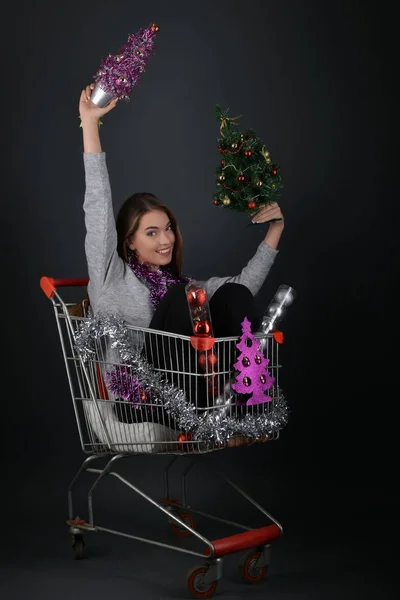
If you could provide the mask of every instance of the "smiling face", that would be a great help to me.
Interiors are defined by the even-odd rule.
[[[135,233],[129,241],[129,248],[135,252],[139,262],[157,267],[169,264],[171,260],[175,241],[175,235],[169,217],[164,211],[158,210],[152,210],[143,214],[140,220],[139,226]]]

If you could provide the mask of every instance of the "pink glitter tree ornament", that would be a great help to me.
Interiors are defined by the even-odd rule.
[[[273,399],[264,393],[273,386],[275,380],[266,369],[270,360],[265,358],[261,349],[261,340],[259,343],[251,332],[251,324],[246,316],[242,324],[242,334],[239,342],[236,346],[240,353],[237,361],[233,366],[239,372],[236,376],[236,383],[231,384],[232,389],[240,394],[253,394],[246,402],[246,405],[254,405],[268,402]]]
[[[129,35],[127,42],[121,47],[116,55],[109,54],[101,63],[99,69],[94,77],[96,84],[91,96],[92,102],[98,106],[103,107],[107,105],[113,98],[128,100],[133,87],[137,85],[146,68],[147,62],[154,52],[154,47],[156,35],[159,30],[159,26],[153,23],[145,29],[141,29],[134,34]]]

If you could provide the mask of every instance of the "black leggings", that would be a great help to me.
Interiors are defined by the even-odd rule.
[[[198,354],[188,342],[177,337],[148,334],[146,338],[146,358],[154,367],[162,371],[166,380],[178,388],[184,390],[186,394],[198,408],[204,408],[210,401],[210,392],[207,392],[207,379],[198,364]],[[209,302],[213,334],[216,338],[233,336],[238,337],[242,334],[241,323],[246,316],[252,324],[252,329],[254,334],[258,323],[254,298],[249,289],[242,285],[228,282],[217,289]],[[149,325],[150,329],[186,336],[193,336],[193,327],[185,291],[185,284],[171,287],[158,306]],[[139,422],[144,420],[140,415],[142,411],[124,411],[118,402],[115,408],[120,422]],[[217,371],[230,370],[232,357],[225,353],[219,356],[217,351]],[[161,415],[161,409],[154,409],[154,413],[151,417],[152,422],[165,422],[165,415]],[[215,382],[214,389],[221,393],[221,382]]]
[[[240,336],[241,332],[241,324],[245,316],[253,323],[255,319],[255,311],[253,295],[248,288],[242,285],[233,283],[226,283],[216,290],[209,303],[214,337]],[[149,327],[156,330],[189,336],[194,335],[184,285],[176,285],[169,290],[159,304],[154,314]]]

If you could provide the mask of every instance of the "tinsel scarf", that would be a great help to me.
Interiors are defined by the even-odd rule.
[[[153,270],[145,264],[142,264],[138,262],[136,255],[133,251],[129,250],[128,253],[128,264],[137,278],[149,288],[150,294],[150,299],[153,309],[156,309],[161,300],[172,286],[180,284],[186,284],[193,281],[192,279],[181,275],[177,277],[173,274],[171,269],[167,266],[160,266],[157,270]]]

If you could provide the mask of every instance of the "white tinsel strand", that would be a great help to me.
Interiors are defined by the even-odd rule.
[[[254,416],[250,414],[245,415],[242,419],[237,419],[230,417],[215,415],[206,415],[201,418],[198,426],[193,433],[193,440],[206,441],[216,445],[221,445],[230,439],[235,436],[242,436],[249,439],[258,439],[266,435],[270,435],[277,432],[287,424],[288,416],[288,409],[284,397],[278,389],[278,396],[274,402],[274,406],[267,412]]]
[[[96,349],[102,337],[110,340],[110,347],[117,350],[122,364],[130,366],[133,372],[138,378],[142,387],[152,394],[152,401],[161,404],[184,393],[164,381],[162,375],[153,368],[139,350],[133,348],[129,339],[127,326],[122,318],[112,315],[101,315],[83,322],[79,332],[76,336],[76,348],[84,360],[94,359],[96,355]]]
[[[164,400],[163,405],[165,409],[176,422],[179,429],[181,429],[186,432],[191,432],[195,430],[199,427],[200,419],[196,412],[195,406],[187,401],[184,393],[180,389],[176,394],[171,394]]]

